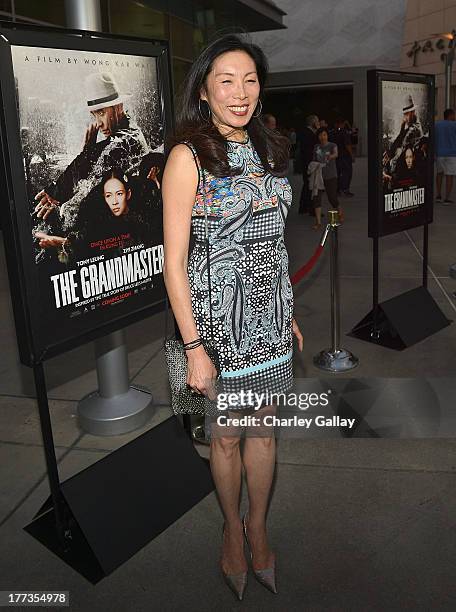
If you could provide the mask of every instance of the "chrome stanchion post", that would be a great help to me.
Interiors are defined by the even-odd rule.
[[[318,353],[313,360],[314,365],[320,369],[335,373],[347,371],[354,368],[359,364],[359,360],[349,351],[340,347],[340,312],[339,289],[338,254],[338,240],[339,210],[330,210],[328,213],[328,226],[331,239],[330,254],[330,282],[331,304],[331,347]]]

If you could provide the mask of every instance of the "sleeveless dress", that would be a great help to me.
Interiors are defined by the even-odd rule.
[[[189,143],[185,143],[192,150],[199,173],[199,182],[192,214],[192,233],[195,239],[188,261],[188,271],[193,315],[200,337],[214,342],[221,369],[220,388],[225,392],[281,393],[292,387],[292,335],[293,295],[288,270],[288,255],[284,242],[284,226],[292,200],[291,186],[286,178],[278,178],[264,171],[259,157],[249,138],[245,144],[227,140],[227,153],[230,167],[242,168],[241,174],[229,177],[215,177],[201,167],[194,147]],[[207,208],[212,309],[212,328],[209,311],[206,230],[204,202]]]

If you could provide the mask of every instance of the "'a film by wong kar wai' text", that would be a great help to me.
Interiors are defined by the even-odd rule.
[[[430,114],[429,87],[424,83],[392,81],[382,81],[382,99],[383,169],[382,167],[383,185],[384,213],[388,218],[411,216],[424,207],[430,168],[433,162],[429,157],[429,131],[432,118]]]
[[[12,49],[24,163],[35,253],[35,264],[38,268],[43,325],[52,333],[57,323],[64,326],[73,325],[75,316],[92,326],[159,300],[163,297],[162,269],[163,265],[161,183],[164,161],[163,147],[164,137],[157,78],[156,58],[150,57],[16,46]]]

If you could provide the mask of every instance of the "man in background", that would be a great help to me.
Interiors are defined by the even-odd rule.
[[[436,201],[446,205],[454,203],[450,198],[453,185],[453,178],[456,173],[456,119],[455,111],[451,108],[444,110],[444,119],[435,123],[435,144],[436,166],[437,175],[436,176]],[[443,176],[445,176],[445,199],[442,201],[442,188]]]
[[[319,129],[319,118],[315,115],[309,115],[306,119],[304,128],[297,136],[297,149],[299,153],[303,178],[303,185],[301,193],[299,208],[299,214],[303,214],[307,212],[313,215],[313,206],[311,200],[311,190],[310,192],[307,172],[309,163],[312,161],[313,157],[314,148],[318,141],[316,134],[317,129]]]
[[[345,126],[345,121],[342,117],[335,120],[334,128],[330,133],[330,139],[338,146],[338,157],[336,161],[338,176],[338,193],[347,197],[353,197],[354,194],[350,191],[350,187],[353,171],[353,156],[351,134],[349,130]]]
[[[277,129],[277,121],[275,116],[269,113],[263,115],[263,123],[268,129],[275,130]]]

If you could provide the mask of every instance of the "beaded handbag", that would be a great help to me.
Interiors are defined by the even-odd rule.
[[[217,400],[210,400],[207,396],[193,392],[187,384],[188,360],[182,341],[177,339],[166,339],[166,330],[164,347],[171,393],[171,403],[174,414],[212,415],[217,412]],[[208,224],[206,201],[204,196],[205,234],[205,241],[206,245],[209,303],[209,310],[211,333],[211,340],[202,340],[203,347],[215,366],[219,378],[220,367],[217,352],[214,346],[210,271],[209,239]],[[192,149],[198,168],[202,170],[203,186],[205,185],[205,178],[204,171],[198,163]]]

